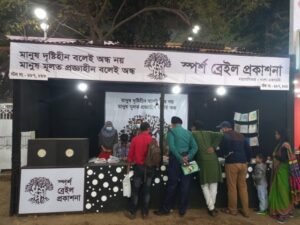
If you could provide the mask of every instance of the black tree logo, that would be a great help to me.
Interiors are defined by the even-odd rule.
[[[162,80],[168,76],[165,73],[165,68],[167,68],[171,67],[171,62],[168,57],[167,55],[160,53],[153,53],[149,55],[149,57],[145,60],[144,65],[144,67],[147,67],[151,72],[148,76],[153,79],[156,80]]]
[[[130,137],[137,129],[136,125],[138,121],[143,122],[147,122],[150,124],[151,130],[152,135],[156,137],[157,138],[159,134],[160,128],[160,119],[158,116],[148,115],[146,114],[145,116],[137,115],[136,114],[133,118],[129,118],[127,123],[119,133],[120,135],[124,133],[129,135]],[[169,125],[170,124],[164,123],[164,133],[166,133],[168,129]]]
[[[49,191],[52,191],[53,189],[53,185],[49,179],[44,177],[36,177],[32,179],[31,179],[29,183],[27,184],[25,188],[25,192],[29,192],[32,196],[33,197],[28,200],[33,204],[42,204],[46,203],[49,199],[46,194],[48,190]]]

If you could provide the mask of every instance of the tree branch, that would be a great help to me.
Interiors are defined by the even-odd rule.
[[[126,3],[127,0],[123,0],[123,1],[116,14],[114,18],[112,23],[112,27],[116,26],[115,25],[115,23],[119,15],[123,8]]]
[[[155,7],[146,7],[139,11],[133,14],[120,22],[111,28],[103,37],[104,39],[111,35],[114,31],[124,24],[138,16],[143,13],[151,11],[164,11],[175,14],[176,15],[181,18],[181,20],[187,24],[189,26],[191,26],[191,24],[188,18],[182,11],[165,7],[157,7],[153,6]]]
[[[97,22],[98,22],[99,18],[100,19],[104,12],[106,8],[109,1],[110,0],[105,0],[103,4],[99,13],[97,13],[95,17]]]

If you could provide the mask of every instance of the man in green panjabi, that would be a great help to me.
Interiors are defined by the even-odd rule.
[[[196,160],[200,168],[199,175],[199,179],[200,183],[208,209],[209,214],[214,217],[217,215],[217,210],[215,209],[215,205],[217,192],[218,182],[222,182],[222,173],[220,164],[215,150],[220,144],[223,138],[223,134],[218,132],[214,132],[208,131],[203,130],[203,123],[199,121],[194,121],[192,128],[192,133],[195,140],[198,146],[198,151],[196,155]]]

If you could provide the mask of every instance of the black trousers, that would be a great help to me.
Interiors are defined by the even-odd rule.
[[[179,187],[179,192],[180,196],[179,201],[179,212],[181,213],[185,213],[187,209],[188,205],[188,200],[191,180],[192,176],[190,175],[184,175],[181,167],[182,165],[181,164],[173,154],[170,154],[168,172],[168,178],[166,194],[163,203],[161,210],[168,212],[173,208],[176,197],[177,190]]]
[[[139,197],[141,193],[142,196],[142,213],[144,214],[148,214],[149,210],[150,196],[152,180],[154,173],[154,169],[152,168],[146,168],[145,166],[141,165],[135,165],[134,168],[134,175],[131,184],[131,190],[132,192],[129,206],[129,210],[132,214],[136,213],[139,201]]]

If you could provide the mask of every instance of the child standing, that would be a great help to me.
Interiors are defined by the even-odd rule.
[[[253,178],[254,182],[256,186],[258,195],[259,203],[259,211],[256,213],[262,215],[266,215],[268,206],[268,200],[267,181],[266,174],[267,166],[264,162],[264,156],[261,154],[257,154],[256,157],[256,165],[254,169]]]

